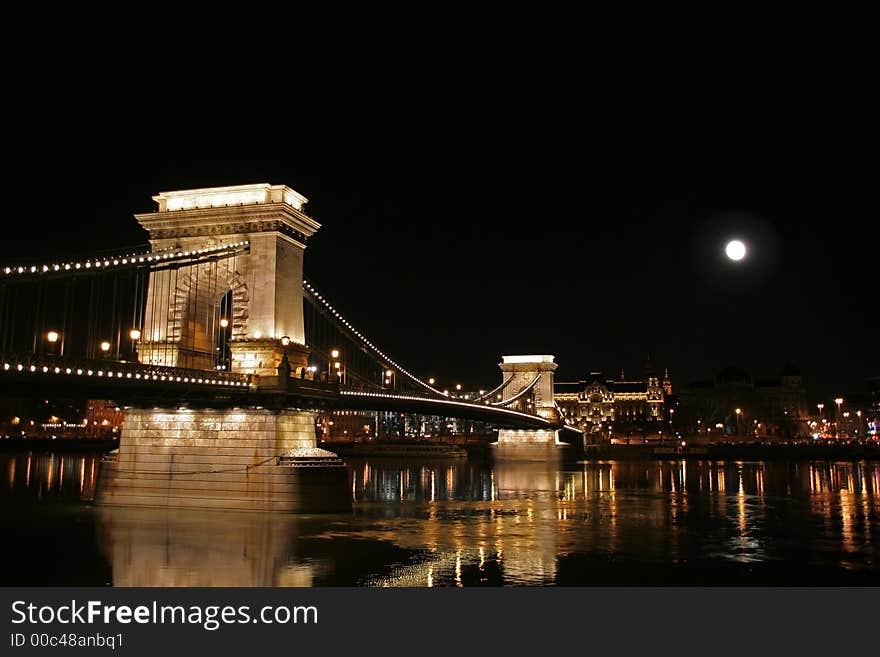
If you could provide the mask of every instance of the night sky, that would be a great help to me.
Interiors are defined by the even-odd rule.
[[[324,225],[306,250],[306,277],[314,281],[356,326],[400,362],[445,386],[495,386],[502,353],[552,353],[559,364],[557,380],[573,380],[594,369],[640,377],[649,353],[658,368],[668,367],[675,385],[710,377],[727,364],[772,377],[790,360],[802,369],[814,399],[858,389],[866,377],[880,374],[877,340],[877,164],[876,47],[869,17],[835,11],[722,9],[608,14],[565,11],[536,3],[532,12],[475,13],[439,3],[432,11],[402,14],[332,7],[322,14],[297,7],[251,15],[235,13],[196,19],[146,3],[141,13],[102,15],[42,7],[4,16],[0,45],[4,62],[3,151],[6,166],[1,259],[91,252],[146,242],[132,214],[152,210],[158,191],[259,182],[289,185],[310,199],[307,211]],[[748,259],[735,265],[723,257],[724,243],[733,236],[748,242]]]

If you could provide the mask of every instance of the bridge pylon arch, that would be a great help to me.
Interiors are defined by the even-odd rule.
[[[502,373],[502,381],[507,382],[500,394],[501,399],[495,405],[503,405],[508,401],[519,406],[519,410],[534,413],[555,423],[559,418],[553,396],[553,376],[557,366],[552,355],[509,355],[503,357],[499,367]],[[559,441],[557,429],[500,429],[494,457],[501,460],[537,460],[544,461],[558,458],[560,446],[566,445]]]
[[[220,320],[232,327],[229,344],[232,371],[274,377],[285,351],[280,338],[289,336],[288,359],[294,368],[307,364],[302,301],[303,260],[307,241],[321,226],[303,211],[308,199],[286,185],[256,184],[162,192],[152,198],[158,205],[158,211],[134,215],[148,233],[152,251],[193,251],[210,246],[240,243],[248,247],[235,255],[182,268],[158,268],[150,273],[139,354],[140,362],[211,370],[216,364],[215,352]],[[232,307],[219,317],[218,302],[229,290],[233,290]]]

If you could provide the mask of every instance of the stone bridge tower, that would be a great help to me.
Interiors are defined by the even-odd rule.
[[[153,199],[159,205],[156,212],[134,215],[147,232],[154,252],[170,249],[183,252],[203,247],[248,242],[247,252],[197,265],[153,271],[150,276],[143,327],[138,352],[140,362],[213,370],[220,328],[227,329],[232,371],[274,377],[283,354],[281,336],[289,336],[288,356],[293,367],[307,365],[302,303],[303,256],[307,241],[321,226],[302,210],[308,199],[287,186],[264,183],[158,193]]]
[[[293,368],[307,364],[303,315],[302,270],[306,240],[321,226],[302,211],[307,199],[285,185],[255,184],[162,193],[152,198],[159,204],[157,212],[134,215],[149,234],[154,253],[167,249],[189,252],[208,246],[241,245],[233,256],[203,261],[196,265],[151,270],[138,356],[141,362],[204,369],[216,367],[216,338],[220,327],[231,351],[231,370],[274,378],[285,351],[281,337],[290,337],[286,352]],[[102,463],[95,503],[108,506],[139,506],[297,512],[346,511],[352,507],[346,466],[335,454],[316,447],[315,412],[286,407],[280,394],[281,403],[269,408],[258,406],[231,407],[222,400],[194,407],[174,403],[164,408],[149,405],[127,407],[118,453]]]
[[[499,365],[502,373],[502,383],[510,380],[501,392],[503,401],[516,397],[530,386],[533,399],[533,408],[527,409],[552,421],[558,420],[558,413],[554,402],[553,391],[554,372],[557,366],[552,355],[511,355],[502,357],[502,361]],[[558,447],[563,444],[558,439],[558,430],[522,430],[500,429],[495,458],[510,460],[546,460],[559,457]]]

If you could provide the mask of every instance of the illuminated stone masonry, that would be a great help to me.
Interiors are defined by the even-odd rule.
[[[559,382],[555,384],[554,397],[558,407],[568,423],[589,433],[606,430],[613,426],[621,431],[637,428],[642,431],[656,431],[656,427],[662,427],[668,419],[667,410],[668,398],[672,393],[672,387],[667,370],[661,382],[649,365],[644,380],[626,380],[622,371],[618,380],[607,379],[601,372],[592,372],[586,379],[575,382]]]
[[[322,512],[345,511],[351,508],[347,469],[334,453],[315,448],[315,414],[302,410],[274,411],[263,409],[128,409],[118,454],[101,464],[96,500],[99,505],[297,512]]]
[[[153,197],[159,206],[156,212],[134,215],[149,234],[152,250],[194,250],[208,245],[247,242],[250,251],[208,263],[151,272],[144,321],[138,352],[140,362],[211,370],[216,364],[218,322],[222,319],[231,325],[228,348],[231,352],[231,371],[274,377],[283,353],[281,336],[289,336],[291,344],[305,344],[302,303],[293,301],[302,297],[303,259],[306,242],[321,226],[303,211],[307,199],[285,185],[260,184],[166,192]],[[306,365],[304,354],[293,349],[291,363],[294,368]],[[224,310],[225,317],[217,316],[227,294],[231,296],[231,307]]]
[[[553,374],[557,367],[553,355],[512,355],[503,357],[499,366],[502,372],[502,383],[508,382],[501,391],[501,403],[523,399],[525,394],[529,394],[529,401],[535,413],[551,420],[558,419],[553,394]],[[558,439],[558,430],[524,430],[500,429],[494,453],[496,460],[527,460],[549,461],[560,457],[560,447],[566,446]]]
[[[303,317],[303,256],[307,239],[321,226],[302,211],[307,199],[289,187],[267,183],[160,193],[152,198],[159,204],[156,212],[134,215],[149,234],[152,251],[196,252],[209,246],[235,246],[234,254],[207,262],[151,270],[137,358],[143,363],[207,370],[223,369],[253,375],[254,387],[269,393],[279,390],[278,368],[285,353],[293,371],[308,364]],[[259,406],[239,409],[127,408],[118,452],[102,462],[96,500],[100,505],[305,512],[330,512],[351,510],[347,469],[341,459],[316,446],[315,414],[308,410],[285,408],[270,410]]]

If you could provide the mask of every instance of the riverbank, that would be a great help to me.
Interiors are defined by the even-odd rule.
[[[343,457],[368,456],[372,458],[381,457],[420,457],[435,458],[467,458],[470,452],[462,446],[445,444],[417,442],[382,442],[378,443],[335,443],[330,446],[326,444],[324,446]]]
[[[6,437],[0,436],[0,450],[9,452],[26,450],[52,452],[89,452],[110,451],[119,447],[119,438],[63,438],[41,437]]]
[[[676,447],[649,445],[617,445],[587,446],[584,451],[586,460],[603,459],[613,460],[620,459],[667,459],[686,458],[720,460],[728,459],[749,460],[800,460],[804,459],[873,460],[880,460],[880,444],[823,444],[716,444]]]

